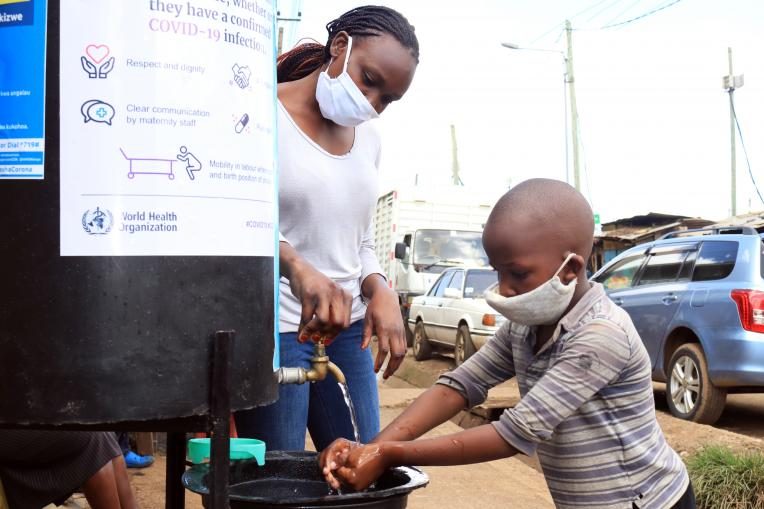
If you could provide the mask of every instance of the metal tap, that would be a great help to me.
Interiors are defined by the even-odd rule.
[[[330,372],[339,383],[347,383],[344,375],[337,365],[331,362],[326,354],[325,343],[325,338],[323,338],[315,344],[314,355],[311,359],[312,366],[310,370],[300,367],[281,367],[278,371],[278,384],[302,384],[306,382],[312,382],[324,380]]]

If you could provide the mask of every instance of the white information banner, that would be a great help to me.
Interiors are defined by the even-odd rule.
[[[275,169],[275,116],[274,9],[272,0],[133,0],[129,1],[69,0],[61,10],[60,69],[60,178],[61,256],[274,256],[277,197]]]

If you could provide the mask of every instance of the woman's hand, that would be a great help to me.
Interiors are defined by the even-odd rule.
[[[367,488],[381,476],[390,466],[383,444],[375,444],[361,445],[342,439],[338,439],[329,446],[320,456],[320,463],[325,479],[334,490],[338,489],[343,485],[351,487],[354,491],[361,491]]]
[[[383,376],[386,379],[396,371],[405,357],[407,348],[404,327],[397,294],[392,290],[388,288],[381,276],[373,274],[364,281],[364,289],[374,284],[365,317],[364,326],[362,348],[367,348],[374,333],[378,339],[378,351],[374,366],[375,373],[379,371],[389,352],[391,357]],[[366,283],[373,277],[377,278],[381,283]]]
[[[352,303],[352,295],[335,282],[317,270],[298,255],[294,249],[283,241],[280,246],[280,261],[283,267],[282,274],[289,279],[290,287],[293,294],[301,303],[301,321],[298,330],[298,341],[303,342],[310,340],[317,341],[322,338],[326,339],[327,344],[343,330],[350,326]]]

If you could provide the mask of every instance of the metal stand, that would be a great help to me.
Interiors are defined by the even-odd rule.
[[[230,397],[230,375],[231,353],[235,332],[230,330],[216,332],[213,339],[210,381],[210,404],[206,431],[212,433],[211,444],[209,485],[210,495],[208,508],[213,509],[229,509],[230,419],[231,410]],[[185,470],[186,433],[174,431],[167,434],[166,491],[165,509],[185,509],[185,492],[181,478]]]
[[[212,369],[210,403],[210,413],[212,437],[210,464],[210,508],[215,509],[229,509],[229,504],[230,422],[231,409],[230,404],[230,354],[234,335],[234,331],[220,331],[215,334]]]
[[[230,330],[216,332],[212,339],[209,373],[210,388],[208,413],[204,415],[146,421],[124,421],[104,423],[74,424],[59,425],[40,423],[28,425],[1,423],[0,429],[29,429],[115,431],[167,431],[167,448],[165,504],[166,509],[185,509],[185,490],[182,483],[182,477],[186,469],[186,432],[206,432],[212,434],[208,484],[209,490],[209,501],[207,505],[208,509],[229,509],[231,384],[231,357],[235,332]]]
[[[185,491],[181,479],[186,467],[185,461],[186,433],[174,431],[167,433],[167,451],[166,466],[165,489],[165,505],[166,509],[183,509],[185,506]]]

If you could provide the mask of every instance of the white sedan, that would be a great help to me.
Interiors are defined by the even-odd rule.
[[[426,294],[413,299],[409,316],[409,326],[414,334],[413,347],[414,354],[417,361],[429,358],[434,348],[453,350],[456,363],[458,366],[485,344],[506,319],[489,306],[483,297],[485,290],[497,282],[497,274],[494,270],[485,268],[468,268],[460,267],[445,270]]]

